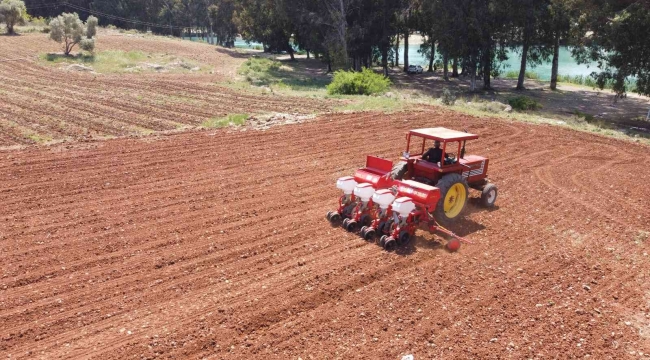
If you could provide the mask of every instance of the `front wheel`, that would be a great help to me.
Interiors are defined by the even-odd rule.
[[[497,198],[498,192],[496,185],[490,183],[485,186],[482,191],[481,198],[481,203],[484,207],[489,208],[493,208]]]

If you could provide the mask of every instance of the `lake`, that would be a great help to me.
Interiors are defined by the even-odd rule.
[[[588,76],[593,72],[598,70],[596,63],[586,64],[577,64],[571,55],[571,50],[567,47],[561,47],[559,53],[558,72],[562,75],[576,76],[577,75]],[[510,71],[519,71],[520,64],[521,60],[520,51],[509,50],[509,59],[502,64],[506,67],[501,71],[504,73]],[[426,69],[428,66],[428,59],[426,59],[418,52],[419,48],[419,44],[414,44],[409,46],[409,63],[422,65]],[[529,63],[527,70],[529,72],[533,72],[538,74],[539,79],[544,80],[550,80],[552,63],[548,62],[532,68]],[[251,42],[250,44],[239,38],[235,42],[235,47],[252,49],[257,47],[261,48],[261,43]],[[403,63],[403,44],[400,50],[400,63]],[[196,38],[191,39],[196,41]]]

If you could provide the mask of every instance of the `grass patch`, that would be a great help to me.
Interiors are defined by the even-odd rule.
[[[246,82],[254,86],[265,86],[274,87],[281,90],[307,91],[324,90],[326,86],[330,83],[330,79],[298,75],[291,67],[284,65],[278,61],[266,58],[255,57],[251,57],[239,67],[238,73],[243,76]]]
[[[81,64],[90,67],[95,71],[101,73],[128,73],[151,72],[191,72],[204,70],[204,68],[195,63],[171,55],[155,54],[150,54],[140,51],[130,51],[109,50],[98,52],[95,54],[84,53],[68,56],[58,53],[41,54],[40,59],[49,64]]]
[[[240,126],[245,123],[249,116],[246,114],[230,114],[225,117],[217,118],[212,118],[203,122],[201,126],[205,128],[220,128],[228,126]]]
[[[393,98],[369,96],[360,97],[358,96],[348,96],[342,97],[334,96],[333,98],[351,99],[355,102],[336,108],[337,111],[371,111],[394,112],[401,111],[411,106],[409,102],[402,100]]]
[[[542,108],[542,105],[537,101],[526,96],[517,96],[508,99],[508,102],[513,109],[518,111],[537,110]]]
[[[519,75],[519,71],[509,71],[505,73],[503,77],[507,79],[518,79]],[[525,74],[525,79],[538,80],[539,80],[539,76],[537,73],[533,72],[526,71]]]

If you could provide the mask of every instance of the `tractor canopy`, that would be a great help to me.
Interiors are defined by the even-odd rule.
[[[467,140],[471,140],[478,139],[479,136],[474,134],[440,127],[434,128],[426,128],[411,130],[406,134],[407,142],[405,151],[402,160],[407,161],[410,157],[422,155],[427,148],[433,147],[435,141],[440,141],[442,146],[443,154],[448,154],[451,152],[456,152],[456,156],[461,153],[461,148],[464,149],[464,145]],[[456,146],[457,150],[451,150]]]
[[[478,139],[478,135],[468,133],[449,129],[442,127],[438,127],[434,128],[425,128],[421,129],[409,130],[408,137],[414,136],[421,137],[427,139],[433,140],[437,140],[441,142],[449,142],[471,140]]]

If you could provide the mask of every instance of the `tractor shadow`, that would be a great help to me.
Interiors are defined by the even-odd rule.
[[[446,242],[450,237],[440,232],[433,233],[429,233],[420,229],[414,238],[408,243],[397,248],[394,253],[398,255],[405,256],[414,254],[417,250],[436,250],[449,252],[445,246]],[[460,237],[465,237],[482,230],[486,228],[484,225],[472,220],[473,219],[465,218],[446,228]],[[486,210],[486,209],[478,207],[479,210]]]
[[[487,208],[482,205],[480,197],[470,197],[468,201],[467,206],[464,213],[466,217],[467,216],[477,213],[486,212],[490,212],[499,210],[499,206],[495,205],[491,208]]]

